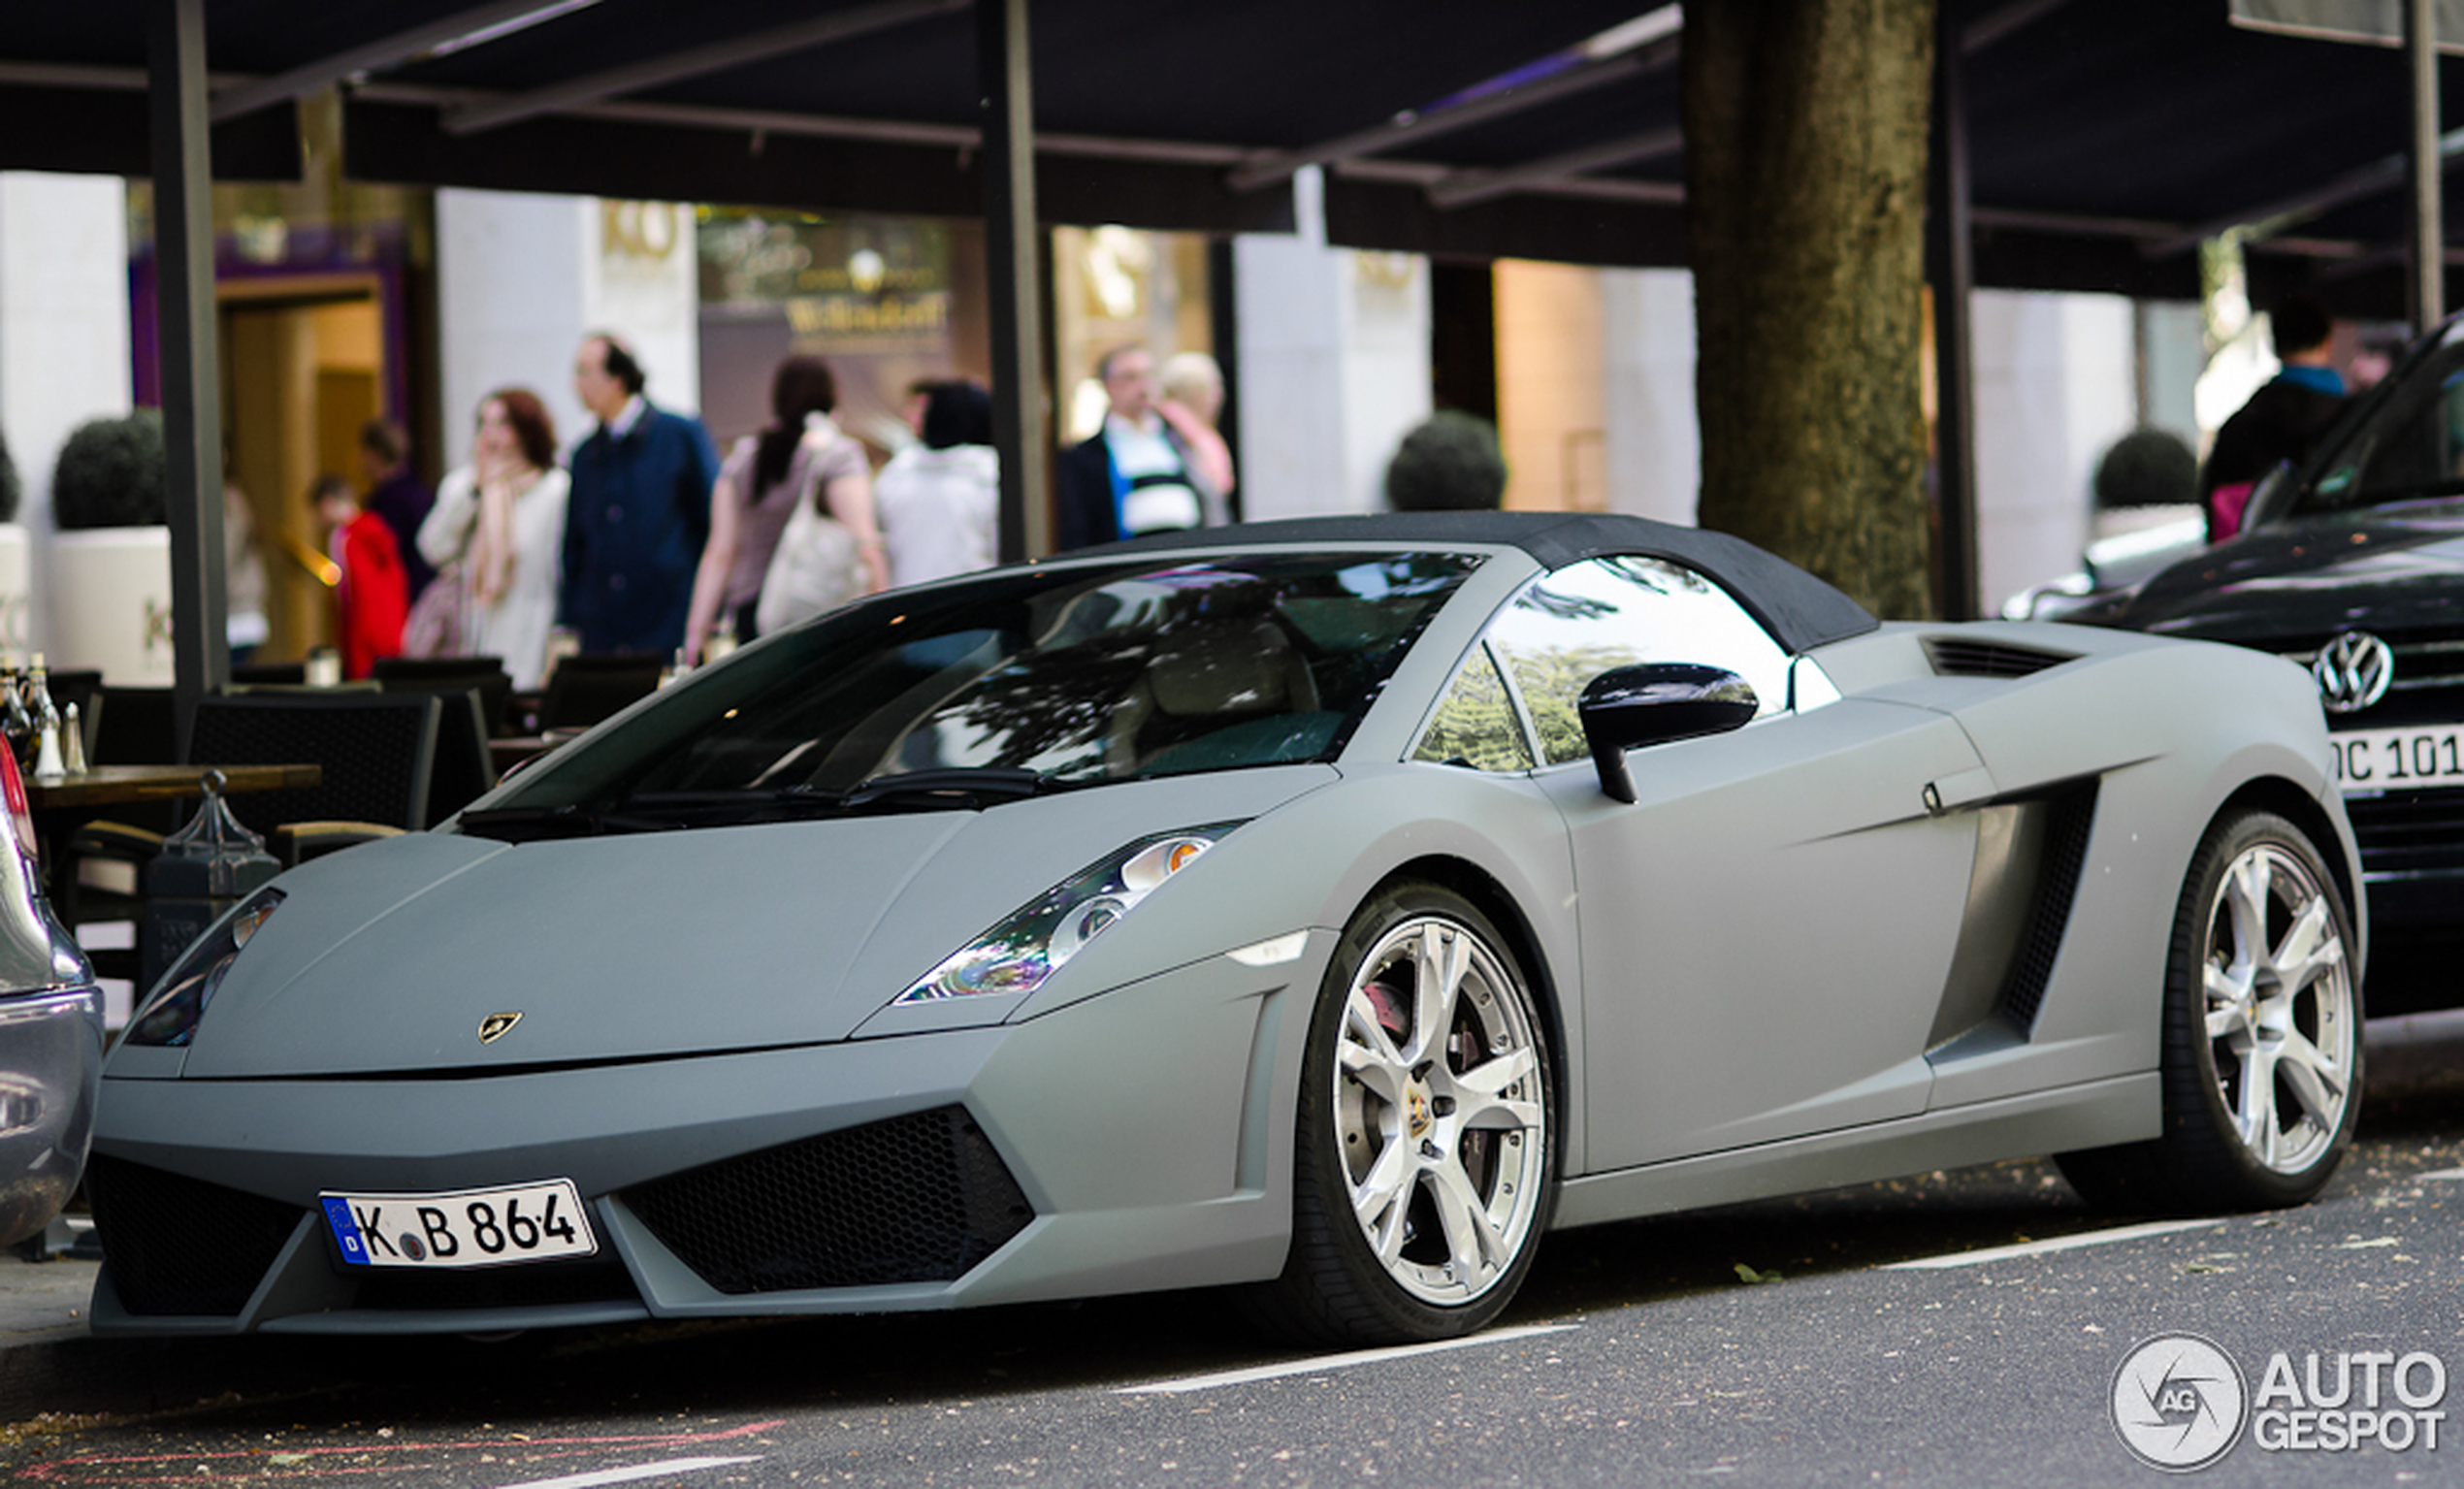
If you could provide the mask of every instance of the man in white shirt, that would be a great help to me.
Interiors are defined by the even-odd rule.
[[[1154,533],[1195,528],[1205,524],[1205,506],[1191,480],[1189,456],[1177,435],[1152,407],[1153,362],[1146,347],[1133,344],[1115,348],[1102,359],[1097,370],[1111,405],[1102,429],[1091,438],[1064,452],[1059,463],[1059,547],[1071,549]]]

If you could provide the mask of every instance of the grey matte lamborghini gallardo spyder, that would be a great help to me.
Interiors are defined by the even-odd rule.
[[[1146,540],[870,599],[765,639],[635,706],[487,794],[447,825],[312,861],[242,903],[155,987],[109,1061],[88,1186],[107,1256],[94,1306],[97,1333],[481,1331],[660,1317],[923,1309],[1224,1284],[1289,1332],[1337,1341],[1424,1340],[1478,1328],[1508,1303],[1547,1229],[2046,1151],[2087,1195],[2142,1209],[2289,1205],[2324,1184],[2357,1112],[2363,955],[2355,854],[2309,679],[2255,651],[2062,626],[1880,624],[1831,587],[1734,538],[1617,517],[1434,514],[1281,523]]]

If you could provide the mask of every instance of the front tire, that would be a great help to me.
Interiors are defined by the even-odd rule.
[[[2058,1161],[2074,1187],[2093,1202],[2142,1212],[2211,1212],[2303,1204],[2323,1188],[2350,1144],[2358,1113],[2362,1063],[2361,990],[2351,960],[2351,922],[2339,886],[2303,829],[2275,814],[2248,810],[2220,819],[2194,858],[2177,913],[2167,975],[2161,1066],[2165,1128],[2154,1142],[2060,1155]]]
[[[1320,990],[1304,1059],[1295,1152],[1294,1235],[1284,1273],[1252,1294],[1253,1311],[1277,1332],[1330,1343],[1394,1343],[1457,1337],[1485,1326],[1508,1305],[1528,1271],[1554,1203],[1555,1092],[1549,1049],[1529,986],[1504,937],[1471,902],[1438,886],[1407,883],[1374,895],[1345,930]]]

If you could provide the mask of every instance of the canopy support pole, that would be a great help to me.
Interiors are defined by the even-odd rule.
[[[199,698],[227,685],[230,665],[225,630],[227,603],[223,531],[221,432],[218,384],[205,0],[152,0],[149,18],[149,81],[155,261],[158,286],[160,375],[172,566],[172,627],[177,737],[184,742]]]
[[[1965,48],[1946,5],[1937,25],[1932,117],[1929,201],[1927,221],[1929,276],[1932,289],[1936,397],[1934,469],[1936,607],[1942,619],[1964,622],[1979,615],[1971,299],[1974,285],[1969,163],[1964,93]]]
[[[989,293],[994,437],[1000,479],[999,558],[1009,564],[1046,556],[1054,547],[1048,441],[1045,437],[1046,359],[1040,285],[1040,234],[1036,212],[1035,151],[1027,0],[976,0],[978,64],[984,108],[982,162]]]
[[[2415,331],[2426,331],[2444,319],[2445,260],[2441,138],[2441,113],[2436,0],[2409,0],[2406,9],[2406,43],[2411,68],[2411,130],[2408,155],[2412,238],[2412,305]]]

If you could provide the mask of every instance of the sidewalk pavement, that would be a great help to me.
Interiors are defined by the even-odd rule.
[[[64,1257],[32,1265],[0,1251],[0,1352],[81,1338],[86,1335],[86,1315],[100,1263]]]

